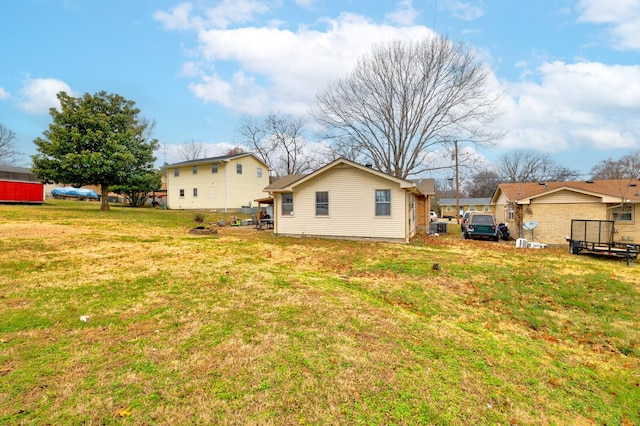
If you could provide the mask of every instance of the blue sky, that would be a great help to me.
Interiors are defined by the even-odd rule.
[[[318,88],[349,73],[357,57],[370,51],[372,43],[383,43],[393,39],[421,39],[436,33],[467,43],[492,70],[491,88],[505,92],[502,117],[495,124],[507,134],[497,145],[472,153],[490,164],[505,152],[515,149],[531,149],[550,154],[559,164],[586,173],[599,161],[640,149],[640,19],[640,0],[537,0],[533,1],[491,0],[192,0],[5,0],[0,3],[0,16],[4,17],[0,42],[0,122],[17,134],[18,148],[27,156],[35,153],[33,142],[51,123],[48,108],[57,106],[56,93],[62,90],[78,96],[103,90],[134,100],[144,117],[156,121],[155,136],[162,144],[159,161],[178,162],[176,146],[193,141],[207,143],[210,155],[219,155],[240,141],[236,130],[241,117],[276,112],[305,115],[313,105]]]

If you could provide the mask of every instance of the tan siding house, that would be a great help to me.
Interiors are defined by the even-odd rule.
[[[614,240],[621,242],[627,241],[636,243],[640,242],[640,180],[624,179],[626,180],[602,180],[577,182],[519,183],[503,184],[499,185],[492,199],[496,209],[496,220],[507,224],[513,237],[520,237],[548,244],[566,244],[565,237],[571,234],[571,219],[608,220],[615,220],[615,233]],[[533,231],[523,229],[523,224],[534,221],[538,223]]]
[[[237,154],[239,155],[215,157],[167,165],[167,208],[172,209],[210,209],[224,211],[238,211],[241,207],[250,205],[254,199],[262,197],[264,193],[264,189],[269,183],[269,170],[266,164],[250,153]]]
[[[264,188],[274,197],[274,233],[278,235],[380,240],[406,243],[417,231],[417,200],[424,196],[418,189],[416,183],[397,178],[344,159],[339,159],[306,176],[285,177]]]
[[[490,214],[495,214],[494,207],[491,203],[491,198],[459,198],[460,216],[461,216],[466,212],[480,212]],[[456,218],[455,212],[457,203],[455,198],[441,198],[438,203],[440,208],[440,217],[451,219]]]

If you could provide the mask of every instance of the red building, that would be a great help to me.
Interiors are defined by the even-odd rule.
[[[27,203],[40,204],[44,202],[45,189],[43,184],[39,182],[35,174],[27,168],[7,166],[0,165],[0,203]]]

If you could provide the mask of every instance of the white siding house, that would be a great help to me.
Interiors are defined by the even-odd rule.
[[[407,242],[416,233],[417,221],[417,198],[423,196],[417,188],[416,183],[400,179],[344,159],[339,159],[305,176],[287,176],[264,188],[274,197],[274,233],[278,235],[323,237],[351,239],[369,239],[399,242]]]
[[[225,211],[238,211],[241,207],[250,205],[253,200],[264,195],[263,189],[269,184],[269,170],[267,165],[252,154],[248,153],[234,155],[209,158],[167,165],[167,208],[172,209],[212,209]]]

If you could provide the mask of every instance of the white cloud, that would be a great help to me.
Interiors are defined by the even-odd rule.
[[[10,97],[9,91],[8,93],[4,88],[0,87],[0,99],[6,99]]]
[[[193,6],[189,3],[181,3],[169,12],[161,11],[156,11],[153,16],[156,20],[161,22],[166,30],[184,30],[193,29],[196,24],[190,20],[190,14]]]
[[[578,7],[580,13],[579,20],[585,22],[611,25],[610,32],[613,39],[612,42],[616,48],[624,50],[633,50],[640,49],[640,33],[637,28],[640,28],[640,3],[636,0],[618,0],[614,1],[592,0],[580,0]]]
[[[265,4],[260,1],[252,0],[223,0],[223,2],[213,8],[207,10],[206,14],[208,23],[218,28],[227,28],[230,24],[234,24],[250,22],[254,19],[255,15],[259,15],[267,13],[269,9]]]
[[[471,21],[479,18],[485,14],[484,5],[482,0],[467,1],[455,0],[441,0],[438,8],[451,12],[454,17],[467,21]]]
[[[305,114],[314,103],[317,91],[328,82],[344,76],[351,70],[357,58],[371,50],[372,44],[385,43],[395,38],[419,40],[434,34],[424,26],[397,27],[379,24],[359,15],[343,14],[335,19],[327,19],[319,23],[320,29],[301,27],[294,31],[271,27],[248,27],[233,29],[213,29],[199,31],[198,61],[192,61],[183,67],[183,75],[198,76],[199,80],[192,83],[190,88],[196,96],[207,102],[216,102],[238,112],[257,114],[273,111],[296,114]]]
[[[386,15],[386,20],[392,23],[405,26],[414,25],[415,21],[419,17],[419,13],[413,6],[412,0],[403,0],[398,3],[397,10]]]
[[[68,84],[61,80],[49,78],[43,79],[28,79],[24,84],[21,94],[22,99],[18,105],[24,111],[35,114],[48,113],[50,107],[59,107],[59,102],[56,96],[59,92],[64,91],[69,95],[73,94]]]
[[[156,20],[160,21],[166,30],[199,30],[212,27],[224,29],[233,24],[240,24],[253,21],[256,15],[266,14],[269,10],[268,6],[262,2],[257,0],[224,0],[217,5],[203,10],[194,10],[193,4],[189,3],[181,3],[169,12],[161,11],[156,11],[153,16]]]
[[[593,62],[570,64],[562,62],[542,64],[537,70],[538,83],[527,81],[513,85],[508,90],[509,97],[505,104],[506,112],[499,123],[505,128],[512,129],[501,145],[506,148],[533,148],[548,152],[558,152],[571,148],[582,147],[586,149],[640,148],[640,122],[636,114],[640,107],[640,66],[607,65]]]

